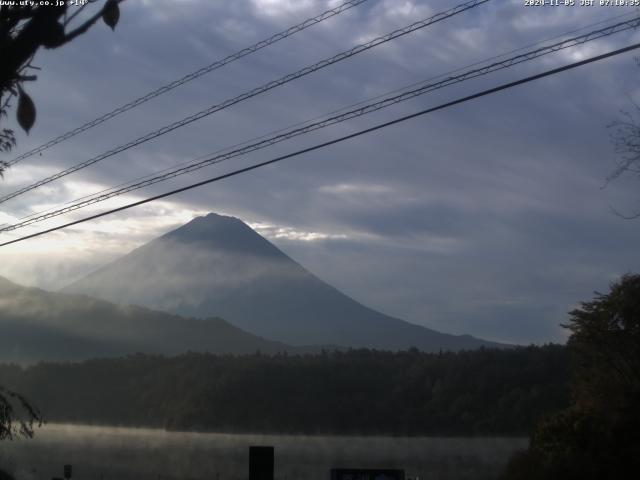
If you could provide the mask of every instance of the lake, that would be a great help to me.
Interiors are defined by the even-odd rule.
[[[475,480],[495,478],[512,452],[526,448],[528,440],[524,438],[479,437],[473,438],[448,438],[420,437],[259,435],[167,432],[162,430],[50,424],[37,431],[35,439],[0,443],[0,465],[16,474],[17,480],[49,480],[54,477],[63,477],[63,464],[73,464],[73,480],[168,480],[179,479],[240,480],[248,477],[248,446],[253,445],[271,445],[275,447],[275,477],[280,480],[328,480],[330,468],[403,468],[407,477],[423,480]]]

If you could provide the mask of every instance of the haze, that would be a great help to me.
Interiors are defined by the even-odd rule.
[[[639,69],[628,54],[457,107],[262,170],[54,234],[0,250],[0,274],[15,282],[57,290],[158,236],[210,211],[239,217],[314,274],[371,308],[445,333],[469,334],[489,340],[529,344],[564,340],[566,334],[559,326],[568,310],[627,271],[638,271],[640,229],[612,213],[611,206],[627,214],[638,210],[637,183],[622,180],[602,187],[616,162],[606,126],[637,98]],[[0,224],[20,217],[403,86],[624,13],[628,8],[523,8],[521,0],[501,0],[396,41],[213,116],[2,205]],[[39,80],[28,87],[41,115],[30,136],[20,134],[17,154],[169,81],[328,8],[333,1],[238,0],[234,1],[155,0],[124,3],[117,35],[101,27],[62,49],[44,52],[37,58]],[[206,76],[94,130],[28,160],[6,172],[1,189],[11,191],[219,101],[450,6],[450,1],[383,0],[370,2],[251,57]],[[633,30],[422,98],[363,119],[282,144],[229,165],[220,165],[112,201],[109,206],[119,205],[302,147],[509,80],[637,41],[640,33]],[[59,218],[31,230],[59,224]],[[70,220],[88,214],[84,211],[64,218]]]

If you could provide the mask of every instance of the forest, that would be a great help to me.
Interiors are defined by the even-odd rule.
[[[79,363],[40,363],[32,366],[0,365],[0,384],[20,392],[39,408],[45,421],[167,428],[171,430],[246,432],[423,435],[526,435],[535,423],[546,415],[566,407],[569,402],[569,358],[566,346],[548,345],[499,350],[495,349],[429,354],[413,349],[397,352],[362,349],[303,355],[222,355],[191,353],[170,357],[139,354],[123,358],[90,360]]]

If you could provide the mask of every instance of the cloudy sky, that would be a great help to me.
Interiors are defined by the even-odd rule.
[[[21,283],[55,289],[202,213],[215,212],[240,217],[317,275],[358,300],[385,313],[449,333],[467,333],[494,340],[522,343],[564,341],[566,312],[626,272],[639,270],[640,221],[623,220],[611,208],[629,214],[640,210],[640,182],[629,177],[604,185],[616,162],[607,126],[640,99],[638,66],[630,53],[435,113],[237,177],[43,237],[0,248],[0,274]],[[142,145],[0,205],[0,223],[11,223],[22,217],[365,100],[538,42],[601,28],[591,24],[638,11],[624,7],[524,7],[524,0],[496,0],[344,61]],[[115,33],[101,23],[77,41],[58,50],[38,53],[39,80],[26,87],[37,105],[39,119],[28,137],[20,132],[17,155],[160,86],[340,3],[336,0],[126,0]],[[451,0],[369,0],[362,5],[190,83],[11,168],[0,183],[0,192],[7,193],[184,117],[370,39],[454,6]],[[496,85],[639,41],[640,32],[632,30],[430,94],[365,117],[339,125],[139,191],[81,211],[2,236],[8,240],[302,148]]]

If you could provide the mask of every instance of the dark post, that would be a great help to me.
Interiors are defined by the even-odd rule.
[[[405,480],[404,470],[400,469],[335,469],[331,469],[331,480]]]
[[[64,478],[67,480],[69,480],[72,476],[72,466],[67,464],[68,465],[64,465],[63,469],[64,473]]]
[[[274,446],[249,446],[249,480],[274,480]]]

